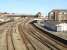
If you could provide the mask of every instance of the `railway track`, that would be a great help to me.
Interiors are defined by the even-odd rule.
[[[9,22],[9,27],[7,32],[5,33],[7,33],[6,36],[6,40],[7,46],[7,50],[15,50],[15,47],[14,46],[12,34],[13,30],[13,22],[11,22],[10,24]]]
[[[67,45],[66,45],[63,43],[59,41],[54,39],[55,38],[52,38],[48,35],[46,31],[39,31],[41,30],[33,25],[30,25],[34,27],[33,30],[35,27],[36,31],[37,31],[41,33],[43,33],[41,34],[47,37],[51,39],[50,40],[54,41],[55,42],[61,46],[66,47],[67,47]],[[44,32],[45,32],[45,33],[44,34]],[[50,34],[50,33],[49,32],[49,34]]]
[[[29,29],[27,30],[25,28],[27,28],[25,25],[26,22],[24,23],[23,27],[20,25],[19,28],[21,28],[20,30],[23,30],[21,32],[24,31],[23,33],[25,34],[25,35],[27,38],[26,39],[28,38],[28,39],[31,43],[30,43],[31,45],[33,44],[34,45],[33,41],[30,40],[30,38],[28,38],[28,37],[31,37],[29,35],[30,32],[29,32]],[[40,44],[44,46],[42,43],[39,43],[37,44],[37,42],[34,44],[38,46],[34,46],[33,48],[35,48],[34,50],[43,50],[46,49],[47,47],[45,48],[40,46],[38,44]],[[38,40],[34,37],[36,42]],[[49,50],[49,47],[48,47],[48,50]],[[39,36],[38,39],[39,39]],[[51,50],[51,47],[50,50]],[[32,39],[34,39],[32,38]],[[37,49],[37,48],[39,48]],[[22,28],[23,28],[23,29]],[[28,32],[27,31],[28,31]],[[24,33],[25,32],[25,33]],[[32,33],[32,32],[31,32]],[[33,36],[34,36],[34,35]],[[27,36],[28,36],[28,37]],[[32,43],[32,44],[31,44]]]
[[[32,45],[32,43],[29,41],[29,39],[27,38],[27,35],[25,34],[26,33],[26,31],[24,31],[24,28],[22,28],[20,25],[18,27],[19,32],[23,40],[24,40],[24,43],[25,43],[27,50],[36,50],[35,47]],[[24,25],[25,24],[26,20],[24,21],[23,22],[22,25]],[[28,21],[28,19],[27,20]],[[23,26],[23,27],[25,27]]]
[[[24,29],[25,29],[25,32],[26,32],[26,30],[27,30],[28,33],[29,33],[29,35],[33,36],[35,38],[38,40],[43,44],[46,46],[51,49],[50,50],[67,50],[67,48],[60,44],[56,40],[54,41],[49,37],[46,35],[43,36],[43,32],[38,31],[38,32],[36,31],[37,29],[32,28],[34,26],[28,25],[29,23],[28,23],[26,27],[25,25],[23,27],[25,27]],[[46,38],[45,36],[47,36]],[[29,28],[27,29],[27,28]],[[49,39],[47,40],[47,39]],[[26,23],[26,22],[25,22]],[[26,28],[26,29],[25,28]],[[42,35],[41,35],[42,34]]]
[[[19,18],[21,19],[11,22],[10,22],[3,26],[5,27],[2,27],[6,29],[1,29],[5,32],[4,33],[2,31],[3,35],[1,36],[0,37],[2,38],[0,41],[0,44],[3,43],[0,46],[0,50],[67,50],[67,47],[63,45],[61,45],[63,44],[55,40],[47,35],[46,34],[48,33],[40,31],[39,29],[29,23],[32,19],[33,18]],[[5,47],[1,46],[4,45],[4,46]],[[5,30],[6,30],[7,31],[5,31]],[[2,47],[2,48],[1,49],[1,47]],[[2,42],[1,41],[2,40]]]
[[[45,46],[45,41],[46,43],[50,48],[54,50],[54,48],[58,50],[64,50],[62,49],[66,50],[67,48],[67,47],[62,45],[63,44],[57,43],[59,42],[51,38],[47,35],[44,33],[43,35],[43,32],[38,31],[37,33],[37,29],[35,29],[33,28],[32,27],[30,28],[28,29],[31,29],[32,28],[32,29],[30,32],[34,33],[33,34],[32,36],[34,37],[37,36],[35,37],[41,39],[38,41],[41,41]],[[33,36],[34,35],[36,36]]]

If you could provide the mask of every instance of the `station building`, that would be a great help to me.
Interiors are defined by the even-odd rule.
[[[67,31],[67,10],[59,9],[54,9],[48,13],[48,19],[49,20],[45,21],[45,25],[46,27],[56,31]]]

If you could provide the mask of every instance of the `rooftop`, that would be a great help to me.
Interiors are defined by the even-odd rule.
[[[62,11],[67,12],[67,9],[54,9],[51,11],[60,11],[58,12]]]

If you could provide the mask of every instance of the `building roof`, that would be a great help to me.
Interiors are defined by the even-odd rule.
[[[62,11],[67,12],[67,9],[54,9],[51,11],[60,11],[58,12]]]

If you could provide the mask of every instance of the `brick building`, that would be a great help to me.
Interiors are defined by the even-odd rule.
[[[48,19],[51,20],[57,20],[63,22],[61,21],[66,21],[67,19],[67,10],[59,9],[54,9],[48,13]]]
[[[48,28],[49,29],[56,31],[62,31],[62,32],[66,31],[67,33],[67,10],[59,9],[55,9],[51,11],[48,13],[48,20],[45,20],[45,22],[44,26]]]

